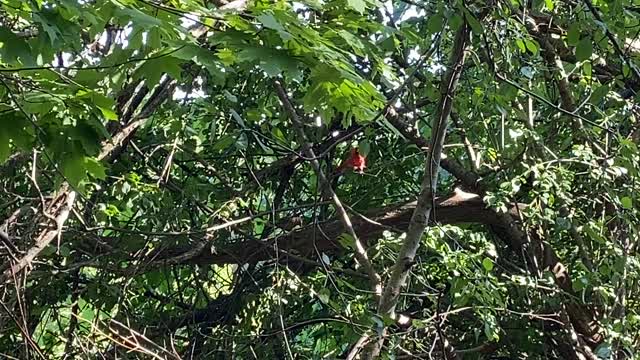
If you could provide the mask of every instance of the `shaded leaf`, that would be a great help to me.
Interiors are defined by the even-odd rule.
[[[64,158],[62,164],[62,172],[66,179],[72,186],[77,187],[80,183],[86,176],[86,171],[84,158],[82,155],[75,153],[71,153]]]
[[[90,157],[86,157],[85,160],[85,167],[89,174],[98,179],[103,180],[106,178],[105,168],[103,166],[99,161],[94,158]]]
[[[18,37],[5,27],[0,27],[0,61],[7,64],[13,64],[20,63],[26,65],[33,65],[33,58],[31,52],[31,48],[25,40]]]
[[[585,37],[577,44],[576,49],[576,60],[579,61],[584,61],[590,59],[593,51],[593,45],[590,37]]]
[[[581,35],[580,30],[579,24],[577,22],[573,22],[569,27],[566,37],[567,42],[570,46],[574,46],[578,44]]]

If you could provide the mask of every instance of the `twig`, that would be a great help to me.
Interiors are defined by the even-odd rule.
[[[28,332],[28,328],[22,325],[19,320],[15,317],[14,312],[9,309],[5,304],[5,303],[0,301],[0,304],[8,316],[12,319],[19,329],[28,345],[32,347],[35,352],[39,357],[43,359],[47,359],[39,347],[34,341],[31,336]]]
[[[32,66],[12,68],[10,67],[4,67],[0,68],[0,73],[5,73],[3,72],[12,73],[25,71],[42,70],[48,70],[58,75],[60,75],[54,70],[58,69],[84,71],[94,70],[111,69],[126,65],[132,63],[145,61],[157,59],[169,56],[185,47],[181,46],[168,52],[164,52],[160,54],[147,57],[135,58],[129,59],[125,61],[111,65],[85,66],[87,67],[77,66],[60,67],[48,65],[44,66]]]
[[[170,177],[172,161],[176,150],[177,148],[178,136],[176,136],[173,143],[172,148],[167,157],[163,168],[160,174],[160,178],[159,178],[157,183],[158,187],[162,182],[168,182]]]
[[[535,98],[548,106],[557,111],[575,118],[580,120],[591,125],[615,135],[615,131],[611,129],[601,125],[593,121],[573,112],[567,110],[562,107],[555,104],[549,100],[542,96],[505,77],[499,73],[494,69],[496,78],[501,81],[506,83],[512,86]]]
[[[57,254],[59,254],[61,238],[61,224],[59,224],[55,217],[48,213],[47,208],[46,202],[38,184],[36,179],[37,169],[37,151],[35,148],[33,151],[33,158],[31,175],[26,175],[31,181],[33,185],[37,192],[41,202],[42,210],[44,217],[50,220],[55,224],[57,233]]]
[[[461,138],[462,138],[464,146],[470,161],[472,168],[474,172],[478,172],[480,165],[480,159],[475,152],[473,148],[473,144],[469,140],[467,136],[466,131],[463,126],[457,113],[453,112],[452,111],[451,116],[452,120],[455,126],[459,129]]]
[[[69,216],[70,210],[74,203],[76,195],[76,192],[70,191],[68,185],[64,184],[61,189],[60,194],[53,200],[51,204],[58,207],[55,210],[56,215],[54,219],[56,225],[56,229],[44,229],[37,238],[36,242],[18,262],[12,265],[0,275],[0,285],[15,274],[23,269],[32,262],[38,254],[55,238],[57,237],[62,230],[62,226]]]

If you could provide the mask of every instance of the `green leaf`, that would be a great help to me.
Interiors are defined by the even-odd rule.
[[[61,245],[59,249],[60,255],[64,257],[68,257],[69,256],[71,252],[69,247],[66,245]]]
[[[246,128],[246,126],[242,116],[240,116],[235,109],[231,109],[230,111],[233,119],[239,124],[241,128]]]
[[[229,91],[225,89],[224,91],[223,89],[223,93],[225,97],[228,100],[234,103],[237,103],[238,101],[237,97],[229,92]]]
[[[109,98],[98,92],[92,91],[94,92],[90,92],[90,96],[93,103],[99,106],[106,108],[113,108],[115,105],[115,101],[110,98]],[[82,95],[79,91],[77,95]]]
[[[100,150],[100,136],[97,131],[97,129],[86,122],[81,120],[81,122],[79,122],[69,129],[68,130],[68,134],[72,138],[79,141],[85,154],[93,155],[97,154]]]
[[[235,141],[234,137],[228,135],[223,137],[219,140],[213,145],[213,150],[215,151],[224,150],[231,146]]]
[[[607,242],[607,238],[606,240],[603,236],[602,237],[598,231],[594,231],[594,228],[591,226],[584,226],[583,229],[585,232],[590,238],[598,243],[602,244],[606,244]]]
[[[371,319],[376,326],[376,329],[379,334],[381,334],[383,329],[385,328],[384,320],[378,315],[373,315],[372,314]]]
[[[475,34],[481,34],[484,32],[482,24],[481,24],[469,10],[463,7],[464,15],[465,13],[465,18],[472,30]]]
[[[207,57],[210,53],[210,52],[206,50],[192,44],[186,44],[171,54],[173,57],[187,61],[194,60],[195,62],[197,58],[203,57]],[[180,46],[177,44],[176,42],[176,46]]]
[[[494,264],[492,260],[486,257],[482,260],[482,265],[487,272],[489,272],[494,268]]]
[[[101,112],[106,120],[112,121],[116,121],[118,120],[118,116],[113,110],[99,106],[97,106],[98,108]]]
[[[134,73],[134,79],[137,80],[143,78],[147,80],[147,84],[151,86],[158,84],[164,72],[176,79],[181,80],[182,68],[181,66],[184,61],[172,56],[161,56],[153,59],[146,60],[144,64]]]
[[[16,64],[33,65],[33,57],[31,53],[31,48],[25,40],[18,37],[11,31],[3,27],[0,27],[0,62],[8,64]]]
[[[350,235],[346,233],[342,233],[338,238],[338,242],[344,247],[348,249],[354,250],[356,249],[355,244],[355,239]]]
[[[76,153],[72,153],[65,157],[62,163],[62,171],[65,177],[69,182],[72,186],[77,187],[80,183],[86,176],[86,170],[85,165],[84,156],[80,155]]]
[[[275,138],[282,142],[285,142],[286,140],[286,139],[283,133],[280,129],[281,128],[274,127],[276,128],[272,128],[271,133]]]
[[[28,113],[41,115],[45,114],[50,113],[54,106],[59,105],[64,106],[64,102],[57,96],[53,96],[52,94],[46,94],[30,92],[24,96],[24,100],[22,104],[22,108]]]
[[[158,49],[162,47],[162,39],[160,30],[157,28],[152,28],[148,33],[146,45],[149,49]]]
[[[338,33],[345,41],[358,55],[363,55],[362,51],[363,51],[365,47],[362,41],[356,36],[349,32],[344,30],[340,30]]]
[[[567,230],[571,228],[571,222],[568,218],[562,217],[557,217],[556,220],[556,226],[557,226],[559,230]]]
[[[555,6],[553,0],[545,0],[545,4],[546,8],[550,11],[554,11],[553,10]]]
[[[277,31],[281,38],[285,41],[290,40],[292,37],[274,16],[273,14],[269,13],[265,13],[257,17],[257,20],[261,22],[265,27]]]
[[[23,115],[14,112],[10,114],[5,114],[0,117],[0,132],[4,132],[12,142],[12,146],[26,150],[30,150],[33,142],[33,127],[29,120],[25,119]]]
[[[577,45],[579,41],[581,33],[580,31],[580,27],[578,23],[579,22],[573,22],[570,26],[567,32],[566,38],[568,45],[573,46]]]
[[[590,37],[585,37],[577,44],[576,49],[576,60],[579,61],[584,61],[590,59],[593,51],[593,47],[592,42]]]
[[[625,197],[627,196],[620,198],[622,208],[628,210],[632,209],[633,207],[633,200],[629,197]]]
[[[53,254],[56,252],[56,248],[52,245],[50,244],[47,246],[40,252],[40,256],[48,256]]]
[[[449,25],[451,29],[456,30],[463,24],[463,19],[459,14],[455,13],[453,14],[452,14],[448,20]]]
[[[365,140],[361,141],[360,141],[358,146],[359,150],[359,153],[366,157],[367,157],[370,151],[370,146],[369,141]]]
[[[528,50],[533,54],[537,54],[539,47],[538,43],[534,40],[529,39],[525,39],[525,45]]]
[[[521,52],[523,53],[526,52],[526,46],[523,40],[521,39],[517,39],[516,42],[516,44],[520,51]]]
[[[398,49],[399,43],[395,36],[388,36],[378,43],[379,47],[386,52],[392,52]]]
[[[483,316],[484,320],[484,332],[486,337],[491,340],[499,340],[498,327],[496,320],[494,316],[489,314],[485,314],[487,315]]]
[[[284,31],[285,29],[284,28],[276,19],[271,13],[265,13],[257,17],[257,20],[261,22],[265,27],[275,30],[280,31]]]
[[[74,81],[84,86],[89,88],[93,88],[97,87],[97,83],[105,78],[105,74],[98,70],[90,70],[85,71],[79,71],[74,78]]]
[[[160,28],[163,26],[163,22],[155,17],[149,15],[137,9],[126,7],[116,9],[115,16],[120,18],[124,23],[128,22],[130,20],[136,27],[140,27],[144,29],[149,29]]]
[[[97,92],[87,92],[81,89],[76,95],[82,98],[91,98],[91,105],[95,105],[101,112],[105,119],[110,120],[117,120],[118,118],[117,114],[112,110],[115,106],[115,101]]]
[[[10,143],[10,139],[4,129],[0,129],[0,165],[4,163],[8,158],[11,154]]]
[[[430,34],[438,33],[439,32],[443,30],[444,26],[444,18],[441,13],[437,13],[427,19],[427,29]]]
[[[599,104],[602,99],[608,94],[609,90],[609,86],[607,85],[603,85],[599,87],[591,94],[590,101],[593,104]]]
[[[249,143],[247,135],[243,132],[237,137],[235,143],[235,147],[238,149],[243,150],[247,149]]]
[[[271,49],[263,47],[246,47],[237,54],[236,60],[240,62],[253,62],[258,63],[261,69],[270,76],[284,75],[295,76],[299,71],[298,66],[298,62],[284,51],[276,49]]]
[[[55,13],[50,9],[34,14],[33,18],[36,23],[40,24],[50,41],[50,45],[54,46],[60,32],[55,20],[56,18]]]
[[[192,44],[186,44],[177,42],[173,45],[180,49],[170,55],[174,57],[185,61],[186,62],[192,61],[199,65],[204,66],[213,78],[213,82],[217,84],[223,84],[226,70],[223,63],[224,61],[228,65],[234,64],[235,58],[235,54],[228,49],[221,49],[217,54],[211,51]]]
[[[366,2],[363,0],[347,0],[347,3],[349,7],[361,14],[363,14],[366,9]]]
[[[325,287],[326,288],[322,288],[317,294],[318,294],[318,297],[323,303],[328,304],[330,299],[331,293],[329,289]]]
[[[86,157],[85,160],[85,167],[89,174],[98,179],[103,180],[106,178],[105,168],[103,166],[97,159],[90,157]]]
[[[585,76],[586,77],[590,79],[592,76],[592,66],[590,62],[584,62],[582,68],[583,66],[583,72]]]

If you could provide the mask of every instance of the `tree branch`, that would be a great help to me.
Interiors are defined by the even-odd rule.
[[[380,277],[375,270],[367,255],[366,250],[360,241],[354,229],[351,221],[345,209],[340,200],[332,188],[328,180],[324,174],[313,150],[312,145],[308,140],[304,130],[304,125],[299,118],[286,93],[280,82],[276,81],[274,84],[278,97],[282,103],[284,108],[293,124],[302,145],[303,153],[310,159],[310,162],[318,178],[323,190],[333,202],[338,216],[347,232],[355,242],[355,256],[358,262],[365,270],[369,276],[372,288],[376,294],[380,294],[381,288]]]
[[[0,286],[26,267],[49,245],[52,240],[58,236],[70,213],[71,209],[74,205],[77,193],[65,182],[61,186],[57,192],[57,194],[49,203],[47,212],[54,218],[57,226],[54,228],[48,227],[42,230],[36,238],[35,243],[27,252],[23,257],[13,264],[0,267],[3,272],[0,276]],[[164,91],[161,96],[153,100],[153,104],[149,105],[144,113],[145,117],[139,116],[124,127],[109,140],[105,141],[97,158],[100,162],[118,151],[136,131],[137,129],[145,123],[147,118],[162,102],[168,98],[169,92]]]
[[[440,164],[449,116],[451,112],[454,93],[463,68],[469,32],[468,26],[465,21],[458,30],[454,42],[450,66],[444,77],[441,87],[441,97],[432,124],[432,133],[431,144],[425,165],[426,169],[416,207],[413,213],[408,229],[407,234],[392,270],[390,278],[385,288],[378,307],[378,314],[385,316],[393,316],[401,288],[405,283],[412,265],[434,204],[437,181],[437,174]],[[382,347],[383,336],[377,341],[373,342],[365,348],[363,358],[368,359],[377,357]]]

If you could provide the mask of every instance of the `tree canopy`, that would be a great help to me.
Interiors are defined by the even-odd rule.
[[[302,0],[298,1],[228,0],[0,0],[0,357],[12,359],[249,359],[338,358],[357,359],[631,359],[640,356],[639,168],[640,6],[630,0],[530,1]]]

